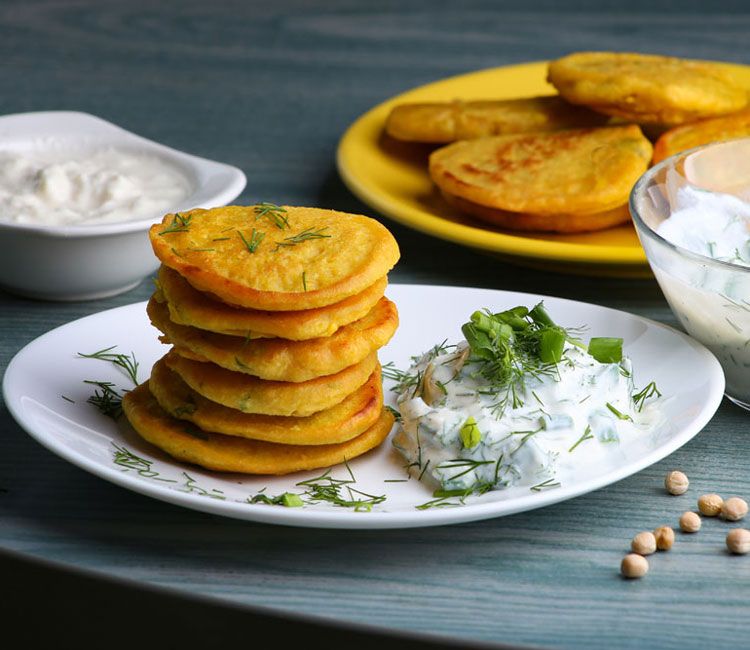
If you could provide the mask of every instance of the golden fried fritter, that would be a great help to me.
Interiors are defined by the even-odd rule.
[[[363,216],[315,208],[272,206],[261,204],[254,206],[231,206],[166,215],[161,223],[152,226],[149,233],[154,252],[164,264],[178,272],[196,289],[211,293],[226,303],[258,310],[285,311],[317,308],[339,302],[365,290],[388,273],[399,258],[398,244],[388,230],[375,220]]]
[[[652,146],[635,125],[562,131],[556,133],[497,136],[454,143],[431,153],[428,171],[436,185],[445,193],[493,209],[538,215],[589,214],[606,212],[618,208],[626,203],[633,184],[646,169],[652,153]]]
[[[486,136],[536,132],[547,132],[565,129],[598,126],[604,125],[608,121],[607,117],[583,107],[573,105],[554,95],[514,99],[400,104],[393,108],[386,121],[386,131],[390,136],[403,141],[430,143],[444,143]]]
[[[153,367],[149,383],[150,390],[161,406],[172,417],[186,420],[207,431],[246,438],[293,445],[312,445],[340,443],[352,439],[373,425],[378,418],[383,405],[383,396],[381,375],[379,365],[364,385],[335,406],[306,417],[271,416],[244,413],[210,401],[194,391],[171,370],[161,359]]]
[[[377,356],[374,352],[362,361],[335,374],[317,378],[304,382],[267,381],[245,374],[224,369],[212,363],[192,360],[171,351],[163,358],[168,367],[175,372],[195,391],[210,400],[245,413],[291,416],[307,416],[338,404],[365,384],[377,366]]]
[[[340,302],[323,307],[299,311],[271,312],[234,307],[214,299],[195,289],[177,273],[163,265],[159,270],[158,279],[159,287],[168,304],[170,319],[175,323],[218,333],[250,338],[277,337],[293,340],[305,340],[332,335],[341,327],[364,317],[383,296],[387,283],[385,276],[363,291]]]
[[[725,69],[715,63],[646,54],[602,52],[580,52],[568,55],[550,63],[548,71],[548,81],[553,84],[563,98],[571,103],[583,105],[602,113],[640,123],[675,125],[738,111],[746,105],[748,100],[747,91],[739,86]]]
[[[302,382],[322,376],[334,374],[361,361],[388,342],[395,332],[398,325],[398,314],[394,303],[383,297],[365,317],[341,328],[332,336],[300,341],[272,338],[247,340],[241,337],[224,335],[173,323],[169,318],[169,312],[165,304],[152,299],[148,302],[147,311],[153,325],[163,333],[162,342],[173,344],[179,353],[193,359],[212,362],[227,369],[273,381]]]
[[[133,427],[143,438],[179,460],[196,464],[212,470],[219,471],[277,475],[326,467],[351,460],[377,446],[386,438],[392,427],[394,420],[393,415],[386,410],[381,410],[378,420],[362,434],[346,442],[327,445],[292,445],[272,443],[203,431],[190,423],[173,418],[164,411],[149,390],[148,381],[128,393],[123,399],[123,411]]]
[[[706,144],[750,136],[750,110],[744,110],[739,112],[716,118],[704,120],[673,128],[660,136],[654,146],[653,162],[655,164],[671,156],[683,151]]]
[[[630,218],[629,210],[626,204],[608,211],[599,213],[543,215],[504,211],[484,206],[443,192],[443,196],[448,203],[460,211],[502,228],[525,231],[569,233],[586,232],[600,230],[628,222]]]

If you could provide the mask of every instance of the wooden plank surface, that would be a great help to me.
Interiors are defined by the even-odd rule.
[[[750,558],[730,557],[724,550],[725,523],[707,520],[700,535],[678,537],[674,551],[654,557],[650,574],[642,581],[624,582],[616,571],[633,533],[676,521],[703,491],[750,496],[749,415],[726,403],[701,435],[663,462],[613,486],[566,503],[525,514],[459,526],[406,531],[349,531],[301,530],[244,523],[183,510],[122,490],[63,462],[27,437],[0,404],[0,548],[141,581],[282,611],[318,615],[333,622],[362,622],[394,630],[426,632],[448,637],[559,648],[734,648],[749,632]],[[335,1],[331,2],[138,2],[25,2],[0,4],[0,114],[45,109],[85,110],[171,146],[241,167],[249,178],[242,200],[314,205],[374,214],[346,191],[333,166],[339,134],[363,111],[393,94],[431,80],[479,68],[550,58],[578,49],[638,50],[749,63],[746,43],[750,20],[741,3],[722,3],[722,12],[707,12],[703,3],[630,3],[627,12],[614,2],[571,2],[563,13],[555,2],[460,3]],[[674,324],[655,281],[575,277],[515,267],[387,222],[402,246],[403,257],[391,281],[476,286],[537,292],[603,304]],[[134,291],[108,300],[65,304],[35,302],[0,293],[0,369],[27,342],[59,324],[104,309],[146,299],[150,285],[146,281]],[[688,496],[669,498],[660,487],[666,470],[680,466],[693,480]]]

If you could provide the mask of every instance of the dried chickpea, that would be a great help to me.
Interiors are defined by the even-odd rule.
[[[704,494],[698,500],[698,508],[701,514],[705,516],[712,517],[717,516],[721,511],[723,503],[723,500],[721,496],[717,494]]]
[[[726,535],[726,544],[729,551],[735,554],[747,554],[750,550],[750,531],[742,528],[734,528]]]
[[[673,545],[675,538],[674,530],[668,526],[662,526],[653,531],[656,542],[656,549],[665,551],[670,549]]]
[[[738,521],[744,518],[748,512],[748,505],[745,500],[738,497],[731,497],[724,501],[721,508],[721,513],[724,519],[731,521]]]
[[[621,573],[624,577],[633,579],[642,577],[647,573],[649,568],[648,561],[642,556],[638,554],[632,553],[624,557],[621,564]]]
[[[649,531],[645,531],[636,535],[631,542],[631,548],[633,552],[642,555],[649,555],[655,553],[657,546],[655,535]]]
[[[686,533],[694,533],[700,530],[702,523],[700,516],[696,512],[686,511],[680,518],[679,522],[681,530]]]
[[[682,495],[688,490],[689,484],[688,478],[682,471],[670,471],[665,478],[665,487],[668,493],[672,495]]]

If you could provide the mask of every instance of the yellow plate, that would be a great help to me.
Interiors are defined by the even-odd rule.
[[[339,172],[349,189],[363,201],[383,214],[414,229],[454,242],[495,253],[504,258],[526,265],[589,274],[640,276],[650,275],[645,256],[633,227],[629,224],[597,232],[571,235],[516,233],[493,228],[454,211],[442,201],[432,184],[427,171],[427,157],[434,147],[396,142],[383,136],[385,119],[393,106],[402,102],[447,101],[458,99],[511,98],[555,93],[553,87],[545,81],[547,62],[534,62],[485,70],[449,78],[422,86],[387,100],[361,116],[346,132],[339,143],[337,158]],[[739,82],[750,88],[750,67],[725,64]]]

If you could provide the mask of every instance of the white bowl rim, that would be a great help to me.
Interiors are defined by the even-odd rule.
[[[636,231],[645,233],[659,244],[682,256],[704,265],[712,265],[721,270],[742,273],[750,273],[750,267],[715,259],[680,246],[666,239],[651,227],[641,216],[636,206],[636,194],[643,194],[643,189],[661,171],[678,159],[709,147],[736,140],[750,140],[749,136],[716,142],[712,142],[679,152],[663,160],[647,170],[638,180],[632,188],[629,198],[629,210],[636,227]]]
[[[89,122],[100,130],[100,134],[107,133],[118,139],[120,143],[128,143],[138,146],[145,152],[151,152],[164,155],[191,166],[197,171],[221,173],[226,176],[225,187],[207,197],[201,203],[205,204],[224,205],[238,196],[245,188],[247,181],[246,176],[242,170],[232,165],[194,155],[168,146],[156,141],[146,138],[95,115],[81,111],[34,111],[0,116],[0,128],[14,120],[25,119],[53,119],[66,120],[75,119]],[[62,238],[80,238],[122,234],[142,231],[161,220],[164,214],[160,214],[136,220],[101,224],[64,225],[60,226],[37,224],[20,224],[0,220],[0,231],[10,231]],[[65,138],[84,134],[66,133]],[[198,185],[193,192],[194,196],[202,186]]]

